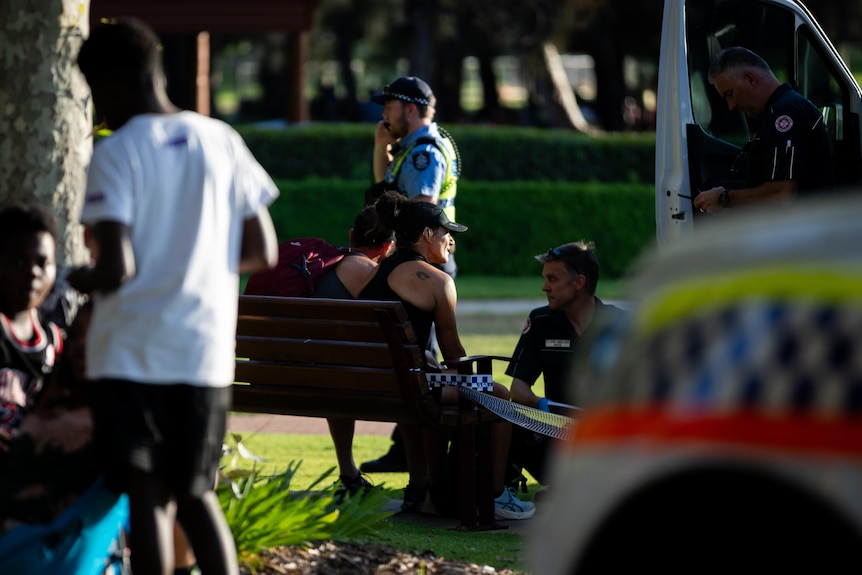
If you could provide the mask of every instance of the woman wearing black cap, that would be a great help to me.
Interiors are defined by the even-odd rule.
[[[386,192],[375,204],[380,221],[386,227],[395,230],[396,251],[379,265],[375,274],[358,298],[401,301],[416,332],[419,345],[426,350],[433,323],[436,327],[437,340],[444,362],[458,359],[467,355],[458,335],[455,311],[457,296],[454,279],[431,264],[445,264],[455,243],[451,233],[466,231],[467,227],[451,221],[439,206],[425,202],[414,202],[395,192]],[[403,511],[420,512],[434,471],[439,468],[444,452],[426,454],[423,448],[422,428],[417,425],[402,425],[406,448],[410,481],[405,491]],[[512,425],[507,423],[494,424],[495,462],[494,477],[498,495],[495,501],[495,515],[497,519],[527,519],[536,512],[531,502],[521,502],[512,490],[504,489],[503,478]],[[459,401],[456,387],[443,387],[440,399],[444,404]],[[494,383],[494,395],[508,399],[510,394],[502,384]],[[429,369],[440,369],[432,363]]]

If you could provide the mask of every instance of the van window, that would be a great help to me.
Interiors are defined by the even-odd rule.
[[[792,80],[794,54],[791,48],[794,44],[794,17],[788,10],[774,6],[743,0],[713,0],[715,1],[687,2],[686,7],[686,27],[688,50],[689,77],[694,119],[711,136],[739,145],[745,144],[750,135],[748,122],[743,112],[730,112],[725,102],[708,81],[708,68],[715,55],[724,48],[741,45],[747,47],[762,56],[770,65],[777,77],[783,82]]]
[[[851,97],[846,83],[840,81],[841,76],[833,61],[824,55],[822,45],[816,41],[817,37],[809,27],[801,26],[797,33],[797,50],[798,68],[797,89],[821,110],[829,137],[832,155],[833,171],[836,183],[840,185],[857,182],[860,177],[859,156],[860,158],[858,116],[852,112]]]
[[[806,26],[799,28],[798,42],[799,76],[796,89],[821,109],[827,106],[844,103],[845,98],[842,87],[838,81],[830,60],[824,58],[813,41],[811,30]]]

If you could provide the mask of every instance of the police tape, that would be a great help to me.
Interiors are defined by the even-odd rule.
[[[494,380],[492,374],[453,374],[427,373],[426,375],[428,382],[430,388],[437,388],[445,386],[457,386],[487,392],[493,391]]]
[[[571,418],[558,414],[546,412],[485,393],[479,392],[468,387],[459,387],[459,394],[468,398],[505,420],[534,432],[550,437],[563,440],[567,440],[574,429],[576,421]]]

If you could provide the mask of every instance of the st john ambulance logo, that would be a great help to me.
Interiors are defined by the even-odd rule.
[[[793,124],[793,120],[787,115],[782,115],[775,120],[775,127],[778,132],[783,133],[787,132],[792,128]]]

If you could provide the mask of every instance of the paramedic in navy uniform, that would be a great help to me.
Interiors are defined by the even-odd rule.
[[[619,308],[603,303],[595,294],[599,273],[599,265],[591,242],[571,242],[534,257],[543,264],[542,274],[545,280],[542,288],[549,304],[531,311],[506,371],[513,379],[510,390],[512,401],[549,412],[548,401],[564,403],[571,401],[566,389],[568,369],[578,341],[588,329],[600,320],[605,321],[613,314],[624,313]],[[549,438],[516,426],[513,430],[510,455],[510,464],[507,468],[507,482],[515,478],[519,469],[524,468],[541,484],[545,484],[545,464],[550,443]],[[544,377],[545,397],[538,397],[532,387],[541,373]]]
[[[817,107],[786,83],[780,83],[764,60],[746,48],[732,47],[721,51],[712,62],[707,76],[730,109],[742,111],[750,118],[761,118],[760,126],[735,162],[743,161],[747,169],[745,189],[730,190],[720,186],[700,192],[694,199],[694,207],[702,212],[715,213],[729,206],[791,200],[802,194],[821,190],[830,191],[834,185],[829,141],[822,115]]]

